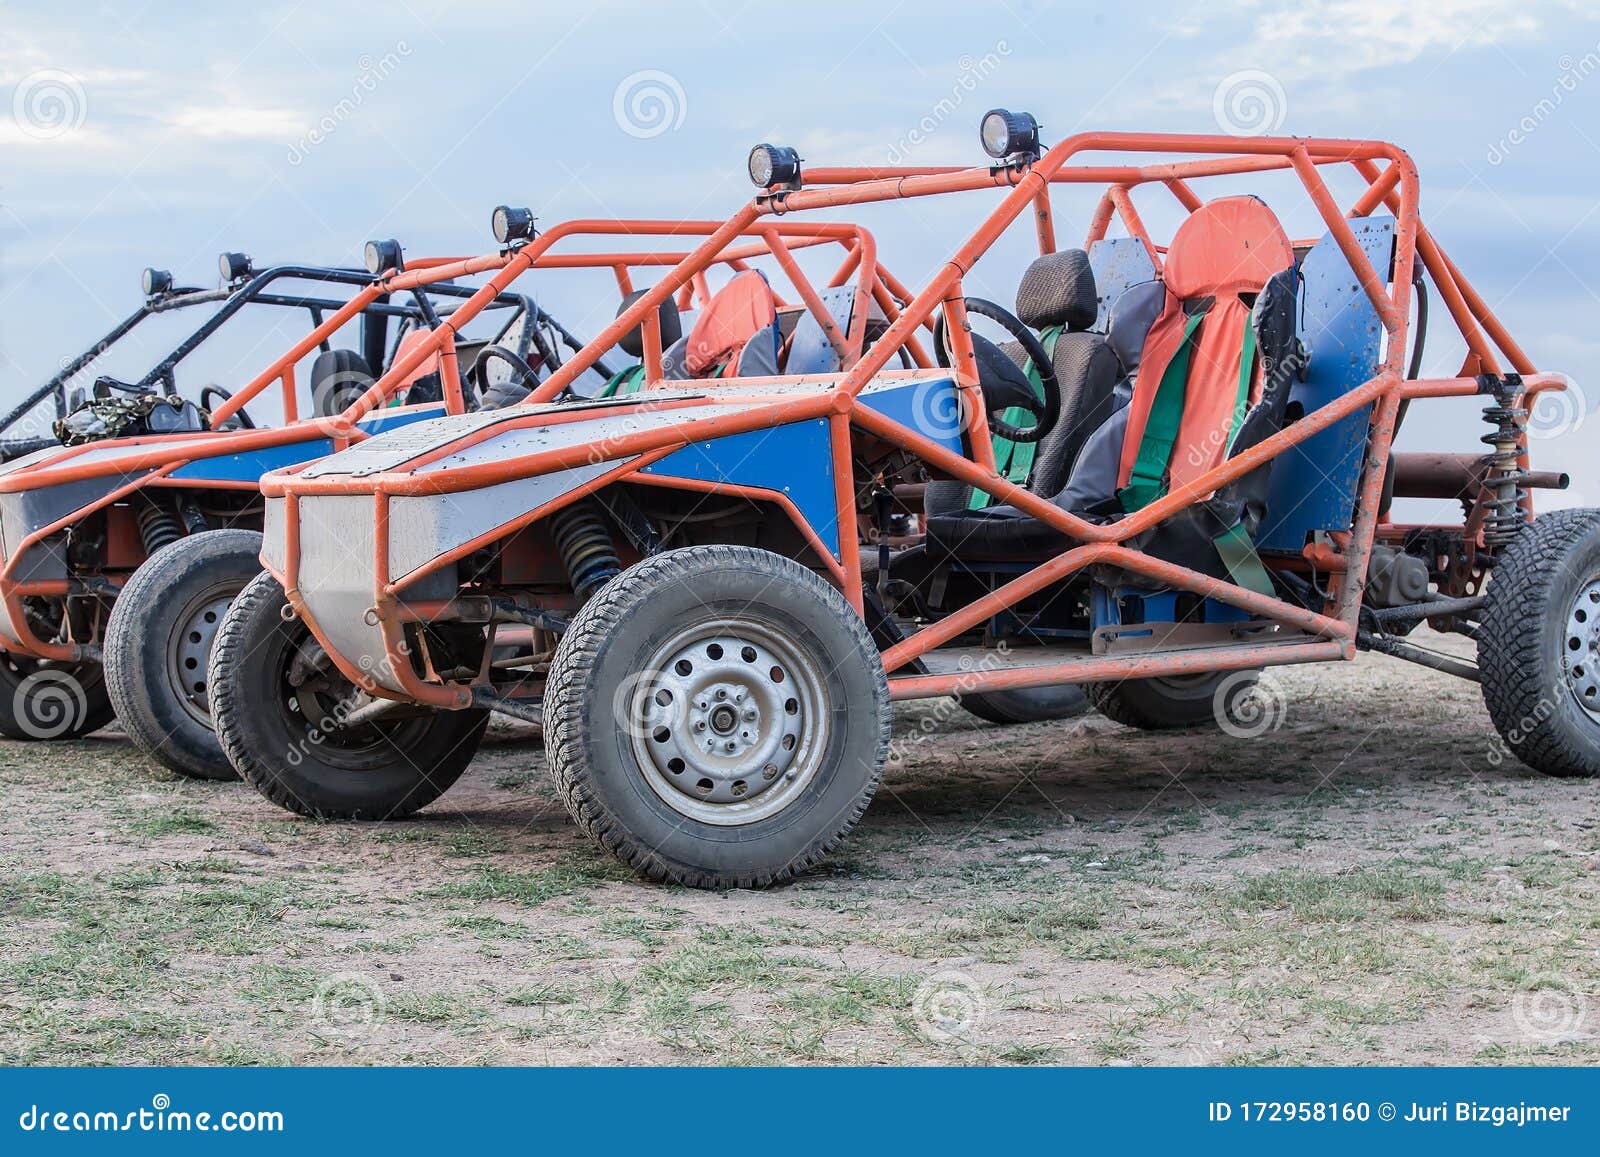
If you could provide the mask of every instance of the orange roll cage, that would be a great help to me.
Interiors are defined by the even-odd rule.
[[[808,308],[823,313],[788,250],[833,239],[850,251],[831,285],[856,276],[858,303],[868,293],[883,305],[890,325],[870,348],[862,349],[863,308],[842,341],[848,354],[826,393],[779,399],[742,414],[664,423],[614,439],[607,453],[640,456],[538,510],[525,512],[469,545],[490,543],[615,481],[639,481],[639,469],[690,442],[814,418],[828,420],[834,461],[840,558],[825,565],[858,613],[863,607],[856,491],[852,476],[851,433],[869,436],[914,455],[936,474],[961,480],[1075,540],[1064,552],[884,651],[882,658],[895,698],[1214,671],[1354,657],[1364,575],[1379,529],[1380,496],[1400,406],[1404,400],[1486,393],[1485,376],[1512,374],[1521,399],[1567,386],[1563,375],[1539,372],[1419,219],[1419,176],[1408,154],[1387,142],[1340,139],[1088,132],[1069,137],[1032,162],[970,168],[888,167],[812,169],[796,191],[762,193],[723,223],[696,225],[706,238],[523,404],[553,400],[624,332],[642,323],[649,383],[661,381],[657,305],[700,284],[702,271],[742,239],[757,238],[788,272]],[[1387,354],[1374,377],[1135,513],[1110,524],[1091,523],[1006,480],[997,472],[963,302],[962,279],[1022,214],[1031,214],[1042,254],[1056,249],[1050,189],[1059,184],[1105,185],[1084,245],[1103,239],[1114,218],[1142,242],[1159,270],[1162,253],[1132,204],[1133,189],[1160,185],[1191,213],[1201,204],[1191,181],[1277,171],[1294,174],[1375,309],[1388,338]],[[1373,410],[1352,525],[1334,556],[1314,543],[1306,557],[1329,572],[1328,602],[1318,612],[1143,553],[1126,545],[1134,537],[1367,405]],[[1097,657],[950,675],[908,673],[913,661],[1053,583],[1098,564],[1109,564],[1161,584],[1215,599],[1304,633],[1281,641]],[[569,447],[463,468],[415,474],[414,466],[359,478],[268,475],[263,492],[285,497],[288,531],[283,582],[292,604],[326,645],[299,592],[298,497],[325,494],[371,494],[379,527],[373,612],[384,629],[390,667],[408,695],[422,703],[459,708],[472,702],[468,689],[424,682],[404,662],[402,589],[461,556],[456,550],[395,581],[389,574],[385,529],[391,497],[460,492],[592,461],[588,447]],[[911,294],[879,266],[870,234],[851,226],[803,223],[795,218],[814,211],[993,188],[1005,193],[1000,203],[918,293]],[[858,395],[902,349],[918,367],[930,364],[917,335],[943,311],[957,389],[964,402],[968,458],[859,403]],[[1428,380],[1403,378],[1414,264],[1421,258],[1469,352],[1457,377]],[[566,235],[557,228],[512,252],[402,274],[383,283],[392,290],[462,273],[499,270],[483,294],[499,293],[522,269],[555,259],[549,250]],[[1373,268],[1349,223],[1382,209],[1395,215],[1393,272]],[[1362,194],[1342,210],[1322,176],[1335,165],[1352,169],[1366,182]],[[1107,152],[1188,156],[1146,164],[1067,164],[1082,154]],[[750,399],[790,377],[696,383]],[[347,660],[335,656],[343,674],[377,694],[389,695]],[[453,374],[448,324],[431,340]],[[566,420],[546,410],[495,430]],[[1453,530],[1475,545],[1480,511]],[[1526,432],[1518,435],[1519,464],[1528,467]],[[619,221],[617,231],[653,233]]]

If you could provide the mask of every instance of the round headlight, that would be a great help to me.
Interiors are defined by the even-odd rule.
[[[747,172],[752,183],[759,188],[768,189],[779,186],[790,189],[798,189],[801,179],[801,159],[795,149],[763,143],[756,146],[750,151],[747,161]]]
[[[223,281],[228,284],[250,275],[252,271],[251,259],[246,254],[235,252],[225,252],[219,256],[219,272]]]
[[[391,239],[384,240],[369,240],[364,247],[364,263],[368,271],[375,276],[400,267],[402,259],[402,250],[398,241]]]
[[[530,237],[533,233],[534,217],[530,209],[500,205],[493,211],[491,221],[492,233],[498,243],[504,245]]]
[[[1013,113],[1004,109],[994,109],[985,114],[981,122],[980,133],[983,149],[994,159],[1005,159],[1020,155],[1036,156],[1039,151],[1038,123],[1029,113]]]
[[[167,292],[172,286],[172,276],[169,271],[152,268],[147,268],[142,272],[141,287],[145,296],[150,297]]]

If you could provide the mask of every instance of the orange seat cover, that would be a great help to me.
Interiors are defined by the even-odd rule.
[[[1161,278],[1168,292],[1166,304],[1146,338],[1122,449],[1118,486],[1128,485],[1153,404],[1168,367],[1181,344],[1187,318],[1184,302],[1213,297],[1191,353],[1182,419],[1169,464],[1169,489],[1175,490],[1223,462],[1235,421],[1243,334],[1251,309],[1238,295],[1259,293],[1267,281],[1293,264],[1293,246],[1273,212],[1255,197],[1237,196],[1212,201],[1191,214],[1174,236]],[[1259,383],[1252,383],[1251,402],[1258,396]]]
[[[765,277],[755,270],[744,270],[715,293],[698,318],[689,336],[685,353],[685,365],[691,377],[706,377],[719,365],[740,353],[748,341],[764,328],[774,326],[776,319],[776,301]]]

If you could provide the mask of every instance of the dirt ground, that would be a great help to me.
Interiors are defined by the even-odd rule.
[[[63,746],[0,743],[0,1061],[7,1063],[1061,1063],[1066,1064],[1597,1063],[1600,1046],[1600,783],[1543,779],[1502,754],[1473,685],[1372,655],[1350,665],[1272,671],[1256,736],[1136,733],[1101,719],[996,729],[941,701],[901,705],[886,786],[842,855],[795,885],[763,893],[706,894],[636,883],[575,830],[544,776],[542,750],[521,725],[499,727],[463,781],[417,820],[387,825],[319,825],[282,812],[243,785],[182,782],[146,765],[117,733]]]

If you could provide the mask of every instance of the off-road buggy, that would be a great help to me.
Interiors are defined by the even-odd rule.
[[[1420,220],[1418,173],[1404,151],[1378,140],[1083,133],[1043,151],[1032,118],[995,109],[981,126],[990,164],[968,169],[802,169],[794,151],[761,145],[749,159],[758,194],[518,407],[425,423],[266,479],[265,575],[248,586],[224,622],[210,672],[221,736],[237,768],[270,798],[303,814],[373,818],[407,814],[439,796],[468,764],[488,708],[540,698],[552,776],[580,826],[644,876],[706,886],[756,886],[791,877],[836,847],[872,800],[888,751],[891,701],[946,694],[1000,696],[1076,681],[1111,718],[1138,727],[1193,726],[1242,711],[1254,675],[1267,665],[1348,660],[1365,647],[1480,681],[1493,720],[1516,755],[1550,774],[1590,774],[1600,767],[1600,512],[1560,511],[1533,519],[1531,492],[1566,480],[1530,469],[1525,423],[1529,399],[1566,381],[1536,369]],[[820,210],[996,189],[1000,204],[915,295],[884,273],[869,232],[814,220]],[[775,333],[760,289],[746,278],[729,309],[712,299],[675,362],[656,311],[737,244],[762,239],[798,292],[810,341]],[[1399,456],[1391,441],[1413,401],[1483,397],[1488,451]],[[622,332],[642,324],[645,390],[626,398],[555,408],[548,404]],[[1021,277],[1015,310],[965,296],[962,279],[1011,224],[1030,220],[1041,254]],[[387,731],[352,756],[314,736],[296,680],[311,655],[343,677],[342,718]],[[1321,235],[1295,241],[1256,196],[1201,197],[1201,182],[1272,178],[1305,194],[1299,210]],[[1440,302],[1468,352],[1456,377],[1418,379],[1429,295]],[[1072,182],[1104,187],[1080,251],[1057,246],[1051,189]],[[513,236],[502,252],[430,275],[494,267],[497,291],[566,239],[562,230]],[[792,262],[788,247],[830,233],[847,249],[824,297]],[[1164,245],[1151,236],[1132,198],[1143,187],[1172,197],[1185,218]],[[1397,498],[1459,496],[1462,521],[1407,524],[1390,514]],[[1407,636],[1422,622],[1478,640],[1477,664],[1429,650]],[[535,627],[535,652],[503,663],[495,633],[510,623]],[[1001,324],[1021,348],[1028,371],[971,326],[979,313]],[[1324,177],[1351,184],[1342,206]]]
[[[146,303],[16,412],[29,419],[53,394],[59,401],[53,439],[0,467],[0,731],[11,738],[70,738],[96,730],[117,714],[134,740],[177,770],[196,776],[233,776],[206,724],[205,661],[227,600],[257,571],[261,509],[256,479],[267,469],[315,457],[379,431],[463,408],[457,388],[444,397],[436,357],[382,393],[371,389],[375,376],[475,291],[441,282],[402,297],[353,300],[373,275],[357,270],[284,264],[256,272],[241,254],[223,254],[223,289],[174,289],[170,273],[145,270]],[[178,389],[178,371],[242,310],[305,310],[320,339],[302,343],[235,395],[213,384],[186,398]],[[507,294],[484,306],[485,338],[456,347],[461,364],[471,365],[492,342],[508,341],[519,364],[552,364],[582,345],[528,298]],[[66,384],[150,315],[213,305],[197,328],[136,381],[99,376],[90,391],[66,398]],[[280,385],[284,426],[260,429],[247,411],[274,382]],[[294,368],[302,357],[311,357],[307,394],[316,418],[301,420]],[[131,595],[120,615],[114,609],[124,591]],[[335,346],[353,337],[359,348]]]

